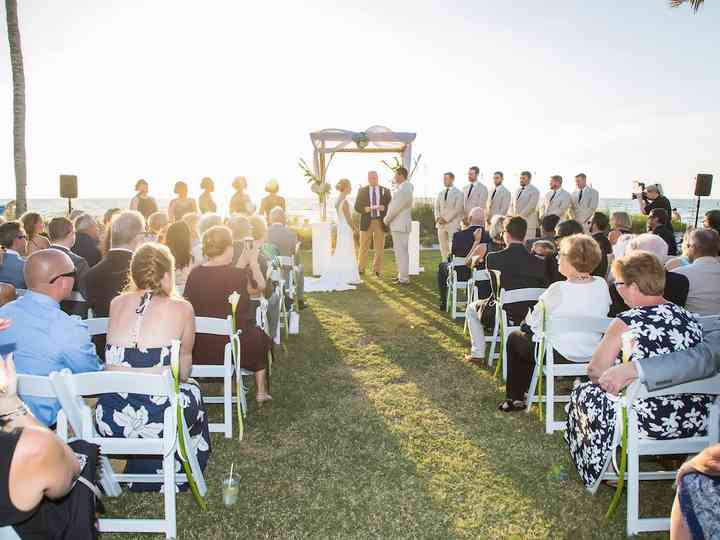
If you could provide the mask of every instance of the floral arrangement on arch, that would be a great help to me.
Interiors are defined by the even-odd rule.
[[[381,160],[381,163],[394,173],[397,173],[398,170],[403,167],[403,164],[399,157],[395,156],[390,163],[385,160]],[[411,179],[416,171],[419,163],[422,157],[422,154],[419,154],[415,159],[412,167],[408,175],[407,180],[411,180]]]
[[[300,158],[298,161],[298,166],[300,167],[307,182],[310,186],[311,191],[317,195],[321,208],[322,220],[325,221],[327,214],[327,201],[331,188],[330,184],[324,180],[325,174],[335,155],[333,152],[325,165],[325,170],[318,175],[316,175],[308,165],[304,159]]]

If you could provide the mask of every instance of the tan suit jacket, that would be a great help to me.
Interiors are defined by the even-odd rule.
[[[538,216],[537,209],[540,197],[539,190],[531,184],[523,188],[519,188],[513,195],[511,206],[511,214],[525,219],[528,226],[528,234],[535,235],[535,231],[538,227]]]
[[[489,223],[494,215],[498,215],[503,216],[507,215],[511,204],[512,196],[510,192],[505,186],[501,184],[492,190],[488,199],[486,213],[486,219]]]
[[[485,209],[487,202],[488,194],[488,190],[478,179],[473,183],[469,183],[463,187],[462,193],[464,201],[463,203],[464,213],[465,218],[473,208],[478,207]]]
[[[563,220],[570,207],[571,203],[571,195],[565,190],[561,188],[555,191],[551,190],[546,193],[541,204],[540,215],[541,218],[547,215],[557,215]]]

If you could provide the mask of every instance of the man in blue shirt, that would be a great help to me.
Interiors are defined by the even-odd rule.
[[[0,225],[0,245],[5,251],[3,259],[0,265],[0,282],[9,283],[13,285],[17,288],[24,289],[26,286],[23,274],[23,269],[25,262],[21,255],[25,253],[27,243],[26,234],[22,227],[21,223],[17,221],[12,221]]]
[[[9,319],[12,323],[9,329],[0,333],[0,347],[15,345],[15,364],[18,373],[47,376],[52,372],[68,368],[73,373],[100,371],[102,367],[88,332],[87,326],[79,319],[68,315],[60,309],[60,302],[70,295],[74,284],[75,268],[71,258],[61,251],[48,249],[35,252],[26,261],[24,275],[29,290],[24,296],[0,308],[0,319]],[[48,426],[55,424],[60,405],[57,400],[42,398],[23,398],[39,421]]]

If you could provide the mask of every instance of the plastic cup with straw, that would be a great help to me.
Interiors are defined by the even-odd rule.
[[[234,463],[231,463],[231,468],[227,477],[223,478],[222,487],[223,502],[226,507],[231,507],[236,504],[239,496],[239,487],[240,481],[239,476],[233,473]]]

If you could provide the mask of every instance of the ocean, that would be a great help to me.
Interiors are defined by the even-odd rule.
[[[107,209],[114,208],[127,208],[130,200],[126,198],[81,198],[73,201],[73,209],[79,209],[87,212],[95,216],[102,216]],[[302,222],[306,221],[311,222],[319,217],[319,205],[316,198],[303,197],[305,198],[287,198],[288,213],[297,217]],[[67,214],[67,201],[59,198],[50,199],[29,199],[29,208],[45,216],[58,216]],[[598,209],[612,211],[626,211],[632,214],[639,212],[637,203],[629,198],[602,198]],[[693,223],[695,216],[697,199],[671,199],[671,203],[679,212],[684,222]],[[720,208],[720,199],[701,198],[700,217],[708,210]],[[157,199],[160,208],[166,208],[169,203],[170,199]],[[335,213],[332,204],[328,204],[328,217],[333,218]],[[0,206],[4,206],[9,200],[0,200]],[[431,202],[431,199],[415,199],[417,201]],[[217,201],[222,208],[224,201]]]

